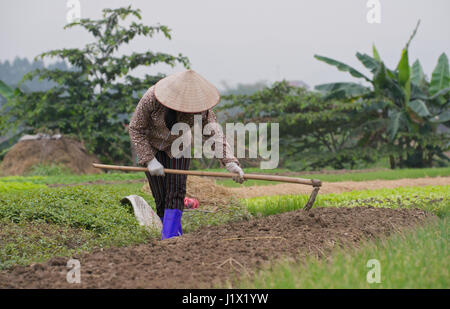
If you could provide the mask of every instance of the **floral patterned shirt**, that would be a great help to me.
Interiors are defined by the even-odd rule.
[[[173,135],[167,127],[164,120],[165,114],[168,108],[158,102],[154,94],[154,86],[152,86],[146,92],[139,102],[131,119],[129,127],[129,135],[138,157],[138,163],[144,166],[155,157],[157,151],[165,151],[169,157],[173,157],[171,151],[172,142],[177,139],[181,135]],[[212,130],[211,135],[216,137],[223,147],[223,158],[219,159],[223,165],[232,162],[236,162],[239,166],[239,161],[233,155],[229,145],[223,133],[218,131]],[[177,112],[177,122],[182,122],[188,124],[191,129],[194,124],[194,113],[189,113]],[[209,123],[217,123],[216,117],[212,109],[196,114],[201,114],[202,118],[203,131],[204,126]],[[208,137],[203,134],[203,138]]]

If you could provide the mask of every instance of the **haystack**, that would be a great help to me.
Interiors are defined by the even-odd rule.
[[[73,172],[78,174],[93,173],[101,173],[101,171],[91,166],[93,162],[99,162],[95,155],[89,154],[83,145],[78,141],[65,137],[56,138],[22,139],[8,151],[4,158],[0,168],[0,174],[5,176],[14,175],[23,175],[29,171],[34,165],[41,164],[53,164],[65,166]]]
[[[220,185],[217,185],[215,180],[207,177],[188,176],[187,183],[186,192],[186,196],[192,198],[196,198],[199,202],[200,206],[224,206],[229,205],[231,199],[235,196],[232,191],[225,187]],[[150,194],[151,194],[148,183],[143,186],[142,190]]]

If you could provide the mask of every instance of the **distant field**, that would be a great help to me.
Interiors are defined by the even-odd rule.
[[[379,180],[393,180],[407,178],[437,177],[439,176],[443,177],[450,176],[450,167],[445,167],[443,168],[406,169],[392,170],[385,170],[366,172],[362,172],[338,173],[334,174],[330,172],[322,174],[305,174],[298,176],[291,176],[296,177],[310,179],[318,179],[324,182],[358,181]],[[276,184],[277,182],[250,180],[243,183],[246,186],[261,185]],[[266,173],[270,174],[279,173],[284,170],[272,170],[246,169],[245,172],[250,173]],[[241,186],[230,179],[218,179],[217,183],[230,187],[236,187]]]
[[[450,176],[450,167],[442,168],[408,169],[390,170],[384,170],[365,172],[361,172],[353,171],[348,173],[344,173],[337,171],[334,175],[331,170],[323,174],[310,174],[292,175],[294,172],[285,169],[263,170],[255,168],[244,169],[245,173],[268,174],[287,174],[292,177],[306,178],[311,179],[319,179],[325,182],[356,181],[379,180],[392,180],[406,178],[439,177]],[[143,179],[146,177],[140,173],[110,173],[83,175],[64,174],[53,176],[18,176],[0,177],[0,182],[28,183],[37,184],[71,184],[104,181],[126,181]],[[275,184],[279,182],[251,180],[244,182],[244,186]],[[217,183],[230,187],[237,187],[242,185],[237,184],[230,179],[217,179]],[[207,171],[227,171],[224,169],[211,169]]]
[[[406,233],[395,234],[387,239],[366,243],[360,248],[351,248],[339,249],[323,259],[318,259],[312,256],[306,258],[303,263],[295,263],[283,261],[274,262],[270,269],[262,270],[255,276],[234,284],[234,288],[257,289],[289,288],[300,289],[331,289],[335,288],[346,289],[393,288],[446,289],[450,288],[449,272],[450,266],[448,256],[448,231],[450,226],[448,217]],[[380,282],[369,283],[367,278],[370,268],[367,262],[376,258],[380,266]]]

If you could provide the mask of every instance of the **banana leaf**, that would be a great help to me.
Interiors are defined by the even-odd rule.
[[[366,81],[371,82],[371,80],[363,74],[348,65],[333,59],[326,57],[318,55],[314,55],[315,58],[326,63],[334,66],[339,70],[344,72],[348,72],[353,76],[357,78],[364,78]]]
[[[391,116],[388,120],[387,129],[388,135],[391,141],[393,141],[394,140],[396,136],[398,131],[403,123],[406,117],[403,111],[394,111]]]
[[[403,49],[400,61],[397,67],[398,73],[398,81],[402,88],[404,92],[405,96],[405,103],[409,102],[411,95],[411,91],[410,70],[408,53],[408,49]]]
[[[408,104],[408,108],[409,108],[416,114],[421,117],[426,117],[430,116],[430,113],[424,101],[420,100],[413,100],[415,101],[410,101]]]
[[[436,123],[444,123],[450,121],[450,110],[447,110],[441,113],[441,114],[434,117],[430,120],[431,122]]]
[[[315,89],[328,94],[325,99],[348,98],[352,98],[359,97],[366,94],[370,93],[370,89],[366,87],[356,83],[348,82],[339,82],[337,83],[332,83],[317,85]]]
[[[366,54],[362,54],[358,52],[357,52],[356,56],[365,67],[369,69],[372,73],[375,73],[378,69],[380,65],[380,62]]]
[[[447,57],[445,53],[442,53],[438,60],[438,63],[433,72],[430,84],[430,94],[433,95],[437,93],[441,90],[450,87],[450,81],[449,62]]]

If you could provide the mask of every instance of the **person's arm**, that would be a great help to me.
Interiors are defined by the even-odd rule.
[[[153,97],[149,89],[144,95],[139,102],[131,119],[129,126],[129,133],[131,141],[136,150],[138,158],[138,164],[143,166],[147,166],[147,164],[155,158],[155,150],[151,145],[149,139],[147,135],[147,131],[150,125],[151,119],[151,113],[153,110]]]
[[[207,110],[205,119],[203,119],[203,127],[208,124],[214,128],[210,134],[216,138],[215,144],[221,143],[223,151],[222,158],[219,159],[229,172],[238,174],[239,176],[233,178],[235,182],[242,183],[244,180],[244,173],[241,167],[238,159],[233,155],[233,151],[227,141],[225,136],[218,126],[217,120],[215,115],[212,110]],[[218,129],[214,129],[215,126]]]

